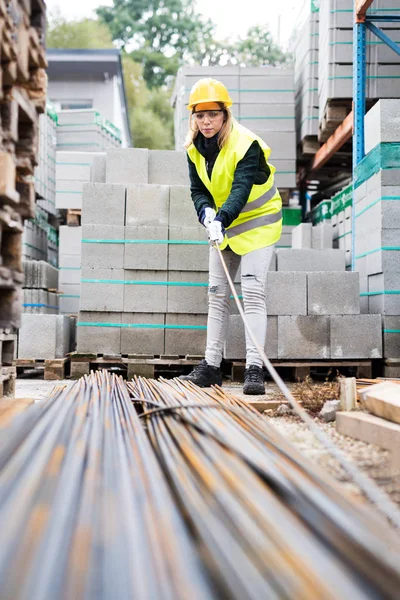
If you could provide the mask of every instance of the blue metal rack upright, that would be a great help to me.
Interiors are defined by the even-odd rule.
[[[368,29],[400,56],[400,46],[396,43],[381,29],[373,23],[400,22],[400,14],[367,14],[367,11],[373,3],[373,0],[354,0],[353,50],[353,114],[354,118],[353,127],[353,192],[352,215],[352,270],[355,271],[355,190],[356,168],[365,155],[364,117],[366,108],[366,33]]]

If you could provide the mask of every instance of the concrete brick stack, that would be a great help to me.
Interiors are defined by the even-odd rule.
[[[319,50],[319,76],[318,80],[319,98],[320,141],[324,141],[339,124],[351,109],[353,60],[353,14],[354,2],[350,0],[324,0],[320,5],[319,17],[320,21]],[[400,98],[400,85],[398,77],[400,59],[398,55],[371,33],[367,31],[367,98],[371,99],[382,98]],[[398,0],[375,0],[368,13],[378,13],[384,11],[397,14],[399,10]],[[400,42],[400,28],[397,22],[379,24],[394,41]],[[331,107],[327,111],[327,101],[338,101],[331,103]],[[347,104],[342,101],[349,100]]]
[[[23,314],[20,332],[18,342],[18,358],[23,359],[52,359],[65,357],[67,353],[72,350],[73,329],[75,325],[74,319],[68,316],[51,314]]]
[[[385,359],[400,359],[400,167],[400,100],[380,100],[365,116],[366,140],[366,156],[357,168],[356,183],[356,206],[355,239],[356,267],[363,282],[362,299],[366,312],[382,314],[383,342]]]
[[[360,315],[359,274],[346,272],[344,252],[336,249],[315,250],[311,249],[277,249],[276,271],[271,270],[267,277],[267,311],[268,315],[266,352],[270,359],[355,359],[380,358],[382,354],[381,324],[379,315]],[[232,359],[243,359],[245,355],[244,328],[240,316],[232,314],[230,318],[229,336],[225,347],[225,357]]]
[[[81,280],[81,249],[82,227],[70,227],[66,226],[60,226],[59,233],[59,287],[60,294],[59,301],[59,306],[60,314],[73,315],[77,315],[79,311],[79,307]]]
[[[29,260],[23,261],[24,279],[24,295],[23,312],[31,314],[58,314],[59,309],[58,300],[58,269],[44,261]]]
[[[55,194],[56,180],[55,167],[56,157],[56,140],[57,116],[52,106],[47,105],[45,114],[40,115],[39,120],[39,141],[38,164],[35,169],[35,189],[37,197],[37,206],[47,213],[52,215],[56,214]]]
[[[126,149],[107,151],[106,183],[85,184],[83,190],[82,227],[82,268],[80,309],[78,327],[78,351],[83,352],[122,354],[200,354],[204,352],[207,302],[208,245],[205,230],[198,222],[190,197],[186,158],[183,152]]]
[[[46,21],[45,4],[6,0],[0,4],[1,39],[0,90],[1,103],[0,108],[0,234],[1,241],[0,256],[1,271],[0,276],[0,396],[13,393],[12,381],[15,377],[15,368],[10,365],[15,351],[16,329],[20,326],[23,294],[22,245],[23,221],[34,216],[35,198],[33,178],[38,152],[38,119],[45,109],[46,87],[44,36]]]
[[[296,130],[297,138],[297,143],[301,145],[303,153],[315,153],[317,143],[319,115],[318,108],[318,62],[319,46],[318,42],[319,30],[319,7],[312,3],[306,16],[304,24],[300,27],[296,36],[296,42],[294,55],[295,61],[294,73],[295,79]]]
[[[105,181],[105,162],[106,154],[98,152],[70,152],[58,151],[56,154],[56,177],[57,187],[55,200],[57,209],[82,209],[82,189],[84,183],[92,181]]]
[[[182,150],[189,126],[187,105],[191,88],[198,79],[205,77],[213,77],[223,82],[227,87],[233,101],[232,111],[234,116],[243,126],[247,127],[262,138],[271,148],[271,162],[276,168],[276,184],[282,192],[296,188],[296,161],[294,73],[292,68],[262,67],[186,67],[180,69],[177,75],[173,98],[175,110],[175,150]],[[283,194],[285,199],[289,194]]]
[[[80,152],[100,152],[104,151],[108,148],[116,148],[121,146],[121,132],[107,120],[103,119],[99,113],[93,109],[84,109],[80,110],[63,110],[58,112],[57,143],[57,151]]]

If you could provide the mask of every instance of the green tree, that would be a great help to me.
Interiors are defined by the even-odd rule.
[[[284,63],[289,60],[289,55],[283,52],[281,48],[274,42],[268,26],[257,25],[252,27],[248,30],[245,40],[238,40],[233,49],[233,53],[237,63],[242,66],[258,66],[265,65],[276,66]]]
[[[56,48],[77,49],[81,48],[90,49],[105,49],[114,47],[110,31],[106,25],[98,20],[86,19],[76,21],[68,21],[57,14],[55,17],[50,17],[47,30],[46,41],[47,47],[52,48]]]
[[[101,20],[109,27],[114,41],[129,51],[133,59],[143,65],[144,76],[150,88],[166,84],[175,75],[180,63],[197,53],[205,37],[209,37],[214,27],[210,21],[205,19],[197,13],[192,0],[113,0],[113,7],[100,6],[96,11]]]

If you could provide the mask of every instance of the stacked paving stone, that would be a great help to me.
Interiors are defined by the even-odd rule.
[[[306,16],[304,24],[299,29],[296,36],[296,42],[294,55],[295,61],[294,73],[295,79],[296,129],[297,143],[301,145],[303,153],[314,153],[316,149],[319,117],[318,106],[318,61],[319,9],[313,1],[310,6],[310,11]]]
[[[356,268],[360,273],[362,299],[366,312],[382,314],[383,339],[384,355],[385,359],[400,359],[400,119],[400,100],[380,100],[365,116],[366,144],[366,156],[357,168],[355,197],[356,205],[355,238]]]
[[[117,148],[121,146],[121,131],[108,121],[102,118],[100,114],[93,109],[83,109],[81,110],[63,110],[58,112],[57,143],[57,151],[97,152],[101,152],[113,147]]]
[[[190,196],[186,157],[183,152],[165,151],[150,151],[143,149],[108,150],[106,168],[106,183],[85,184],[83,190],[82,227],[82,276],[78,336],[78,352],[123,354],[180,355],[204,353],[207,303],[208,244],[205,230],[198,222]]]
[[[58,269],[44,261],[27,260],[23,261],[24,279],[24,293],[23,312],[31,314],[58,314],[59,310],[58,295],[57,291],[58,287]]]
[[[44,38],[46,19],[44,2],[34,2],[2,0],[0,4],[0,21],[1,25],[0,48],[1,57],[0,74],[0,232],[1,241],[0,260],[0,398],[3,394],[12,394],[16,369],[10,365],[15,352],[16,336],[15,330],[20,326],[23,294],[22,243],[23,221],[34,216],[35,196],[33,180],[34,170],[37,163],[38,141],[38,118],[45,109],[46,85]]]
[[[35,189],[37,197],[37,206],[47,213],[52,215],[56,214],[55,194],[56,180],[55,168],[56,156],[56,139],[57,117],[55,110],[49,103],[46,107],[46,112],[39,117],[39,137],[38,164],[35,169]]]
[[[382,352],[381,319],[379,315],[360,315],[359,274],[345,271],[344,251],[334,249],[317,250],[309,249],[277,249],[276,261],[267,277],[267,338],[265,350],[270,359],[354,359],[381,358]],[[245,359],[244,327],[239,315],[231,314],[228,339],[226,344],[225,353],[226,358],[235,359]]]
[[[318,79],[319,97],[319,103],[320,141],[325,141],[351,109],[351,101],[353,94],[352,80],[353,66],[353,12],[354,4],[353,0],[325,0],[320,3],[319,20],[319,75]],[[398,55],[369,31],[367,31],[367,87],[366,94],[368,99],[385,98],[400,98],[400,82],[398,78],[400,59]],[[375,0],[367,14],[387,12],[398,14],[400,8],[397,0]],[[400,28],[397,22],[379,24],[394,41],[400,42]]]
[[[204,77],[212,77],[221,81],[225,84],[233,101],[232,112],[237,121],[261,137],[271,147],[271,162],[276,168],[276,183],[282,194],[284,201],[289,195],[284,191],[296,188],[296,161],[294,73],[292,68],[260,67],[185,67],[180,69],[177,76],[173,98],[175,110],[175,146],[178,151],[182,150],[189,126],[187,105],[191,88],[195,82]]]
[[[80,292],[81,284],[81,251],[82,227],[70,227],[65,225],[59,227],[59,287],[60,293],[59,304],[60,314],[73,315],[77,315],[79,311]]]

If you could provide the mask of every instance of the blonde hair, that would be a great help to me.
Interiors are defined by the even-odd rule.
[[[232,130],[235,121],[229,107],[224,107],[223,103],[218,103],[225,112],[225,120],[219,133],[218,141],[218,145],[220,149],[225,145]],[[195,119],[193,119],[194,109],[190,115],[189,122],[189,128],[184,145],[186,149],[193,143],[197,136],[199,132],[199,128],[197,123]]]

